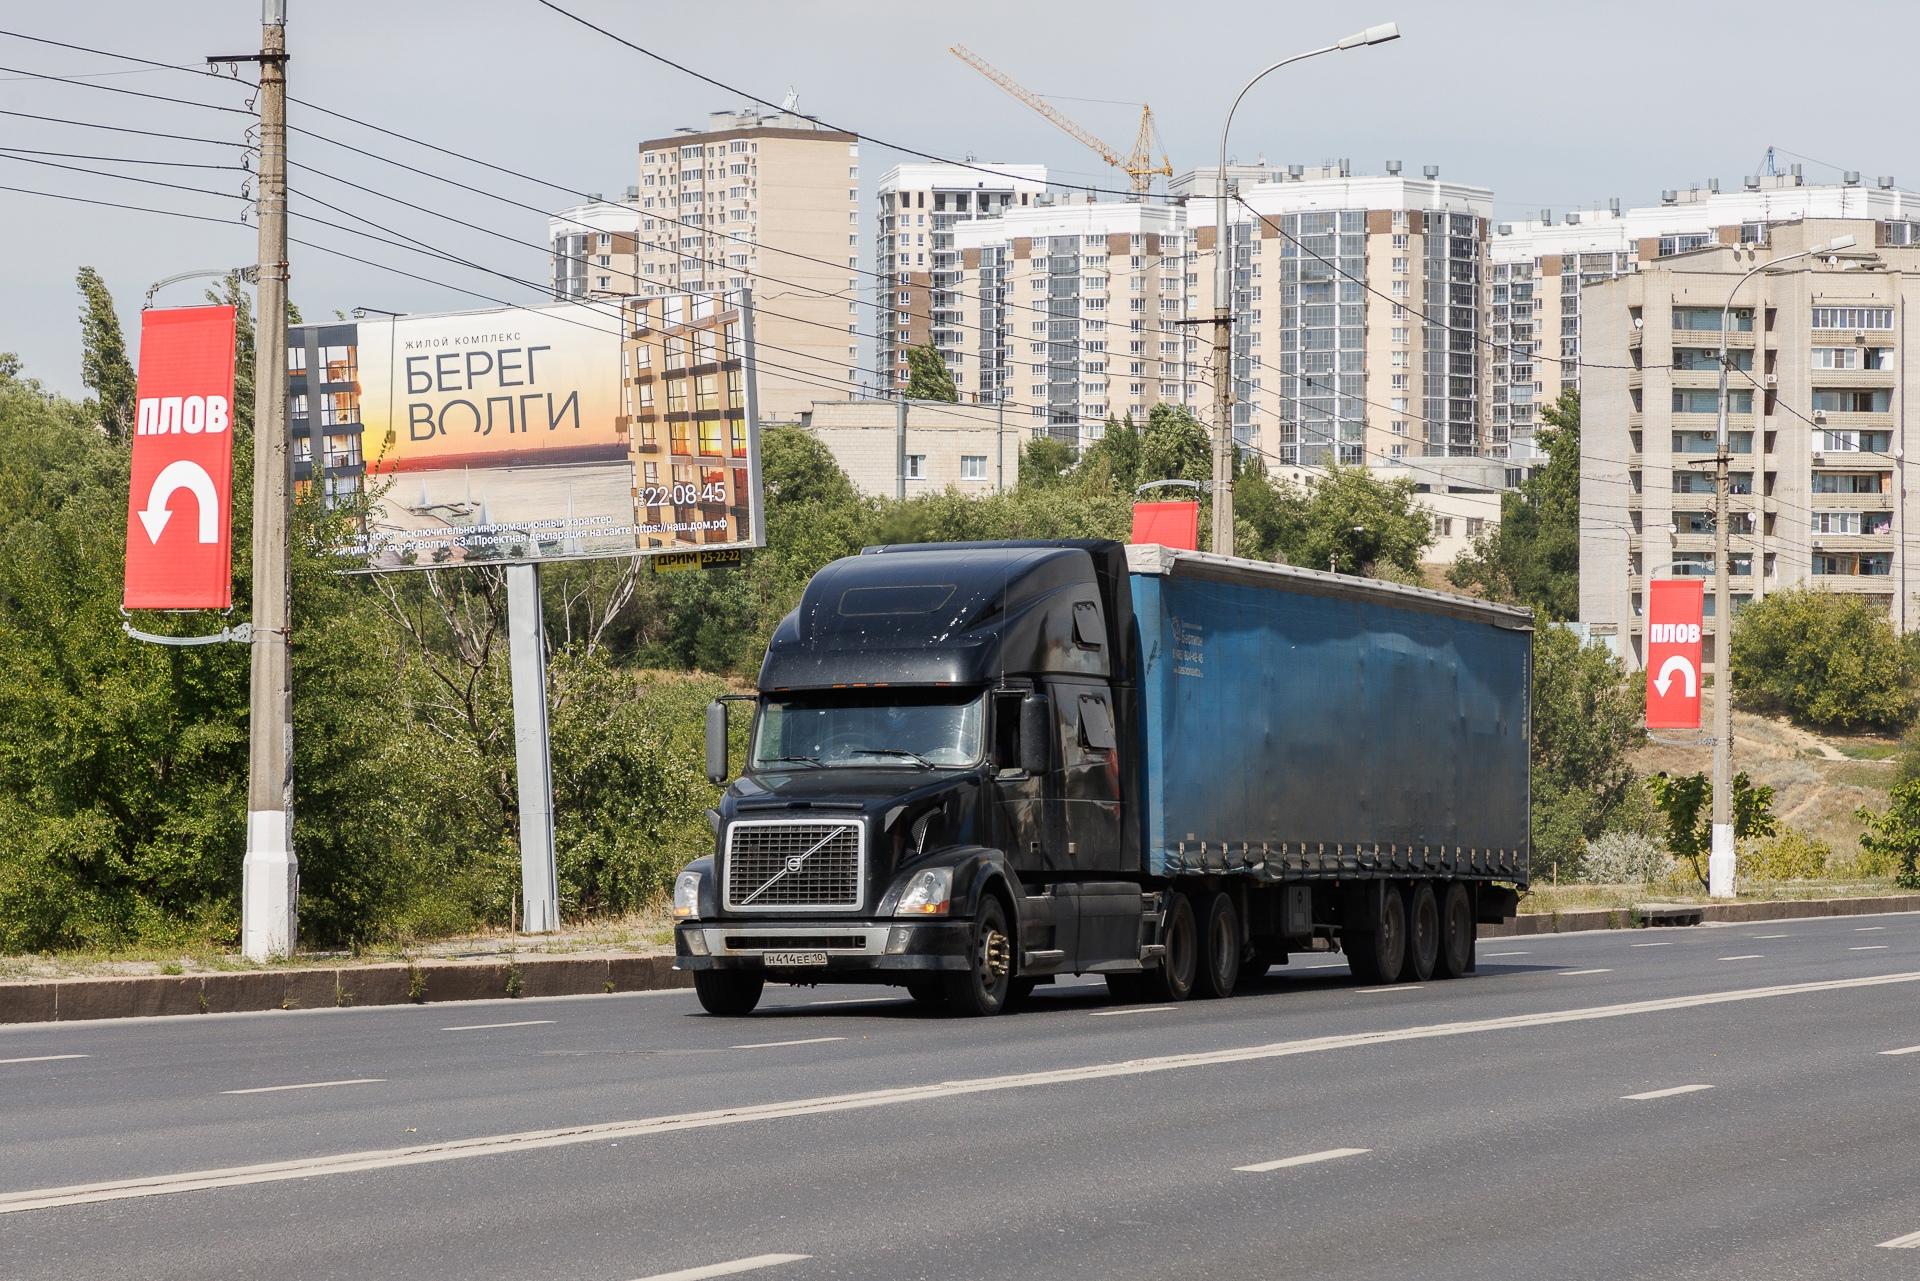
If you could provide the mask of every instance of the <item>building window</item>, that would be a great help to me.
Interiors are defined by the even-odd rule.
[[[911,479],[924,479],[926,455],[921,454],[908,454],[906,458],[906,478]]]
[[[984,481],[986,477],[986,467],[987,459],[985,455],[963,455],[961,459],[960,478],[964,481]]]
[[[1813,307],[1812,312],[1812,328],[1817,329],[1857,330],[1888,330],[1892,328],[1892,307]]]

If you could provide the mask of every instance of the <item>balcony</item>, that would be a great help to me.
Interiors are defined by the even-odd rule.
[[[1869,389],[1894,388],[1898,372],[1893,369],[1852,369],[1846,370],[1817,368],[1809,371],[1807,376],[1809,381],[1824,387]]]
[[[1816,470],[1831,471],[1891,471],[1895,461],[1891,454],[1871,451],[1851,451],[1829,450],[1812,453],[1812,465]]]
[[[1814,493],[1809,496],[1814,511],[1842,511],[1889,510],[1895,497],[1890,493],[1868,493],[1852,494],[1830,493]]]

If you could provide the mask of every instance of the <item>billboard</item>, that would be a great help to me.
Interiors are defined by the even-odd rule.
[[[228,305],[143,310],[128,510],[123,607],[127,609],[227,609],[231,604],[231,497],[236,330],[235,310]]]
[[[1703,656],[1703,583],[1699,579],[1653,580],[1649,585],[1645,673],[1647,680],[1645,725],[1650,729],[1698,729],[1701,722],[1700,674]]]
[[[322,485],[331,502],[353,506],[360,530],[344,553],[352,567],[377,570],[752,547],[764,543],[748,298],[744,293],[719,297],[681,294],[434,315],[388,317],[290,330],[290,419],[298,481]]]

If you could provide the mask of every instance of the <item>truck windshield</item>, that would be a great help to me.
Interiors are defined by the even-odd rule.
[[[985,695],[967,690],[837,691],[829,695],[769,696],[763,700],[756,728],[751,764],[756,769],[795,769],[855,766],[892,766],[914,768],[969,766],[981,759]]]

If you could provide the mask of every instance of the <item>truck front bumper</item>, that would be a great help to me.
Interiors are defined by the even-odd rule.
[[[750,922],[687,921],[675,926],[676,970],[761,970],[776,980],[805,982],[862,977],[877,979],[894,972],[904,978],[918,972],[968,969],[969,922],[962,920],[931,920],[823,922],[817,919],[782,922],[757,919]],[[767,965],[768,953],[822,953],[827,964],[786,967]]]

